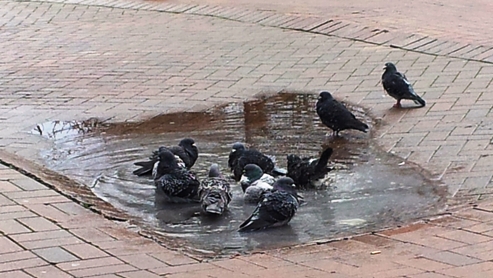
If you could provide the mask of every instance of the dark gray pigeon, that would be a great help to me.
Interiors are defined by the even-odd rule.
[[[195,163],[198,157],[198,149],[195,144],[195,141],[191,138],[184,138],[179,142],[178,146],[166,147],[161,147],[156,151],[153,152],[149,158],[149,161],[142,161],[134,163],[134,165],[142,167],[132,172],[134,174],[140,176],[151,175],[156,162],[158,161],[158,153],[161,148],[165,148],[172,152],[175,156],[179,159],[178,162],[183,164],[189,170]]]
[[[306,157],[302,158],[297,155],[293,154],[289,154],[287,157],[287,167],[288,171],[287,176],[292,178],[297,186],[304,189],[309,188],[316,188],[320,187],[320,182],[330,170],[327,166],[329,158],[330,158],[333,152],[333,149],[329,147],[323,151],[319,159],[311,157]]]
[[[210,168],[208,177],[202,180],[200,186],[199,191],[199,195],[202,209],[204,213],[219,215],[223,214],[226,210],[232,198],[230,183],[224,178],[220,172],[218,164],[213,163]]]
[[[241,143],[235,143],[233,146],[228,159],[228,165],[233,173],[235,181],[239,181],[242,175],[244,167],[248,164],[256,164],[261,168],[264,173],[271,173],[274,169],[275,165],[273,159],[269,157],[254,149],[248,149]]]
[[[393,63],[387,62],[384,67],[385,71],[382,76],[382,83],[385,91],[398,102],[393,106],[400,109],[401,105],[401,99],[407,99],[412,100],[421,107],[425,107],[426,103],[421,97],[416,94],[411,84],[407,79],[406,76],[397,71],[396,67]]]
[[[274,190],[265,194],[261,202],[259,202],[257,206],[249,218],[240,225],[239,230],[241,232],[254,231],[273,227],[277,227],[285,225],[293,218],[299,206],[299,197],[296,192],[296,188],[292,179],[288,177],[282,177],[274,183]]]
[[[157,192],[160,192],[164,194],[164,200],[168,202],[174,203],[199,202],[198,191],[200,183],[193,172],[192,172],[187,169],[180,166],[174,154],[166,148],[161,148],[158,153],[158,160],[157,165],[155,168],[155,175],[154,180]]]
[[[344,105],[333,98],[329,92],[324,91],[320,93],[320,94],[316,104],[316,111],[321,120],[323,124],[332,129],[335,136],[338,136],[340,131],[348,129],[353,129],[361,131],[366,133],[369,125],[367,125],[356,118]]]

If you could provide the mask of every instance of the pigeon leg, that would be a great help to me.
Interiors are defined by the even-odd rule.
[[[398,99],[396,105],[395,103],[393,107],[397,108],[401,108],[402,107],[400,101],[401,103],[401,99]]]

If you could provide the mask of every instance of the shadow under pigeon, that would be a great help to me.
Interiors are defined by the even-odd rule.
[[[209,256],[229,255],[234,253],[273,248],[356,234],[406,223],[427,216],[435,214],[444,207],[446,188],[426,178],[422,170],[398,158],[379,149],[369,134],[353,131],[342,131],[339,137],[325,136],[330,130],[321,124],[315,111],[316,94],[283,93],[243,103],[233,103],[201,112],[160,115],[144,122],[103,124],[91,122],[57,122],[55,129],[53,122],[38,125],[33,131],[54,141],[54,147],[41,153],[44,163],[48,168],[71,178],[90,187],[94,194],[137,221],[144,233],[157,237],[165,238],[168,243]],[[194,138],[199,149],[199,157],[192,169],[198,173],[199,179],[205,177],[211,163],[218,163],[223,173],[227,173],[227,159],[232,144],[239,141],[275,157],[279,167],[286,168],[286,155],[291,153],[303,156],[317,156],[330,145],[334,150],[329,166],[335,169],[326,176],[329,186],[323,189],[301,191],[305,202],[288,226],[254,233],[237,233],[238,227],[256,207],[243,202],[241,188],[231,180],[233,197],[229,210],[222,217],[212,217],[201,214],[199,204],[164,204],[156,197],[153,182],[150,178],[133,176],[131,171],[135,170],[133,163],[146,158],[161,145],[174,145],[185,136]],[[370,117],[359,107],[347,104],[351,111],[370,126],[370,130],[375,127]],[[84,132],[70,131],[82,127]]]

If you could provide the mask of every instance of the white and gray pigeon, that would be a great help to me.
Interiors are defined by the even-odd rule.
[[[211,214],[220,215],[224,213],[227,209],[230,202],[232,198],[231,189],[229,181],[224,178],[220,171],[218,164],[215,163],[211,165],[209,172],[208,177],[202,180],[200,186],[198,195],[199,194],[201,205],[202,210],[207,214]]]
[[[179,165],[175,156],[172,152],[165,148],[159,150],[158,159],[154,181],[157,192],[163,193],[165,202],[178,203],[199,202],[198,191],[200,183],[193,172]]]
[[[426,104],[425,100],[416,94],[411,84],[407,79],[405,75],[397,71],[396,67],[393,63],[389,62],[385,64],[384,69],[385,70],[382,76],[382,84],[385,91],[392,97],[397,100],[397,101],[394,107],[401,108],[401,99],[407,99],[412,100],[421,107],[424,107]]]
[[[326,91],[322,91],[319,95],[318,99],[316,103],[316,111],[322,123],[328,127],[333,130],[333,135],[338,136],[340,131],[348,129],[353,129],[361,131],[367,133],[368,125],[364,123],[359,120],[341,103],[334,99],[330,93]]]
[[[244,193],[244,201],[247,203],[253,203],[257,204],[262,199],[264,194],[268,192],[272,191],[275,178],[270,175],[263,173],[262,169],[258,165],[252,164],[248,164],[243,168],[243,173],[240,180],[240,184]]]
[[[265,194],[263,199],[259,203],[249,218],[242,223],[239,227],[239,232],[255,231],[275,227],[283,226],[290,222],[297,210],[300,204],[299,197],[296,192],[296,187],[292,179],[288,177],[282,177],[274,183],[274,190]]]

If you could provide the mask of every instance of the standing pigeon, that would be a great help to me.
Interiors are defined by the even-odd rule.
[[[329,92],[324,91],[320,93],[320,94],[316,104],[316,111],[321,120],[323,124],[332,129],[335,136],[338,136],[340,131],[348,129],[355,129],[366,133],[369,125],[367,125],[356,118],[344,105],[333,98]]]
[[[224,178],[220,172],[218,164],[213,163],[210,168],[208,178],[203,179],[201,182],[198,194],[199,194],[202,209],[205,213],[212,214],[221,215],[227,208],[232,198],[230,183]]]
[[[248,164],[256,164],[262,169],[264,173],[271,173],[274,169],[274,161],[269,157],[256,150],[252,149],[248,149],[241,143],[235,143],[229,155],[228,164],[233,174],[235,181],[239,181],[243,172],[243,168]]]
[[[263,199],[257,206],[249,218],[240,225],[239,230],[240,232],[247,231],[253,231],[286,225],[292,218],[295,214],[299,206],[299,201],[294,182],[290,177],[282,177],[274,183],[274,191],[272,192],[266,193]]]
[[[319,181],[330,171],[327,167],[327,163],[333,152],[333,149],[329,147],[323,151],[319,159],[308,157],[301,158],[297,155],[293,154],[289,154],[287,157],[287,169],[288,171],[287,176],[293,179],[298,188],[308,188],[312,187],[316,188],[320,187]]]
[[[406,76],[397,71],[396,67],[393,63],[387,62],[384,67],[385,71],[382,76],[382,83],[385,91],[398,102],[393,106],[400,109],[401,105],[401,99],[407,99],[412,100],[421,107],[425,107],[426,103],[421,97],[416,94],[411,84],[407,79]]]
[[[198,201],[198,191],[200,183],[194,174],[187,169],[179,166],[178,162],[174,154],[166,148],[161,148],[158,153],[158,160],[156,168],[154,181],[156,186],[156,190],[163,193],[166,201],[173,203],[181,203]]]
[[[184,138],[179,142],[178,146],[166,147],[161,147],[156,151],[153,152],[148,161],[142,161],[134,163],[134,165],[142,167],[132,172],[137,176],[150,175],[156,162],[158,161],[158,157],[159,149],[166,148],[170,150],[173,154],[179,158],[179,162],[182,162],[187,169],[189,169],[193,166],[196,161],[198,157],[198,149],[195,144],[195,141],[191,138]]]

